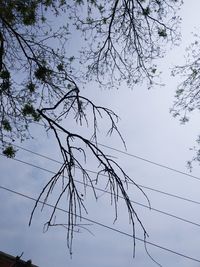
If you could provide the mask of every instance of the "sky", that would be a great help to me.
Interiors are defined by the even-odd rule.
[[[86,93],[95,101],[114,110],[120,117],[119,128],[126,142],[127,152],[116,135],[109,138],[102,137],[99,142],[110,147],[126,152],[126,154],[104,147],[106,153],[112,154],[123,167],[134,181],[142,186],[150,201],[152,209],[135,204],[135,208],[149,235],[147,241],[199,260],[200,234],[200,215],[199,210],[200,198],[199,194],[200,180],[194,178],[148,162],[143,159],[170,167],[200,178],[198,165],[194,165],[193,172],[189,172],[186,167],[186,162],[192,158],[194,152],[188,148],[195,146],[195,140],[199,132],[199,115],[196,111],[192,116],[189,124],[181,125],[178,120],[173,118],[169,111],[173,104],[174,95],[179,78],[170,76],[170,68],[174,65],[184,63],[184,49],[192,40],[191,32],[199,25],[199,2],[192,0],[186,0],[181,11],[182,21],[182,42],[181,46],[173,48],[160,63],[160,67],[163,72],[162,78],[165,86],[156,86],[149,91],[145,86],[136,87],[132,90],[124,86],[118,90],[109,90],[95,89],[91,86]],[[16,256],[24,252],[23,260],[31,259],[33,263],[41,267],[69,266],[74,267],[86,266],[105,267],[135,266],[140,267],[152,267],[157,265],[152,258],[161,265],[167,267],[199,267],[200,263],[172,253],[146,243],[147,253],[143,242],[136,240],[136,254],[133,259],[133,240],[127,234],[131,234],[131,229],[123,202],[119,200],[119,220],[114,223],[114,213],[108,195],[98,191],[98,201],[95,201],[89,189],[87,196],[88,213],[87,218],[123,232],[123,234],[87,221],[82,220],[86,225],[74,236],[72,257],[70,257],[66,240],[66,229],[62,227],[52,228],[47,232],[43,233],[43,225],[51,209],[46,206],[42,213],[39,208],[34,215],[31,227],[27,226],[34,203],[33,201],[0,188],[0,251]],[[57,169],[59,164],[19,148],[16,159],[9,159],[1,156],[0,161],[1,174],[0,185],[36,199],[44,183],[51,177],[50,173],[19,161],[17,159],[52,171]],[[56,160],[60,159],[59,152],[50,133],[46,135],[45,128],[33,124],[32,129],[35,139],[18,144],[22,147]],[[143,205],[149,205],[143,195],[134,187],[130,186],[128,191],[132,200]],[[143,187],[148,187],[194,201],[191,202],[153,191]],[[136,223],[136,234],[138,238],[143,238],[141,228]],[[63,212],[59,211],[57,215],[63,223],[67,215]],[[89,163],[89,168],[95,171],[94,166]],[[108,126],[102,121],[102,127]],[[65,208],[63,203],[61,208]]]

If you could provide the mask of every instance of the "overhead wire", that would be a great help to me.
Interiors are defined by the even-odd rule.
[[[190,177],[195,179],[200,180],[200,178],[196,176],[187,173],[165,165],[161,164],[158,163],[133,154],[128,153],[112,147],[98,143],[98,145],[102,146],[107,148],[118,152],[138,159],[157,166],[163,168],[167,169],[174,172]],[[167,251],[183,257],[197,262],[200,262],[200,260],[175,251],[161,246],[151,242],[147,241],[145,241],[146,243],[156,247]],[[133,236],[129,234],[121,231],[117,229],[107,226],[89,219],[82,217],[81,218],[83,219],[103,227],[107,228],[116,232],[121,233],[130,237],[132,237]],[[195,225],[200,226],[199,224],[184,219],[171,214],[166,213],[162,211],[151,208],[151,209],[173,217],[186,222],[191,223]],[[32,200],[36,201],[37,199],[32,198],[17,192],[4,187],[0,186],[0,188],[23,196]],[[150,190],[154,190],[156,192],[162,193],[167,195],[177,197],[177,196],[172,194],[161,191],[156,189],[151,189],[153,188],[142,186],[145,188]],[[46,171],[53,173],[53,172],[32,164],[26,163],[20,160],[16,160],[21,162]],[[191,202],[198,204],[200,204],[199,202],[180,197],[178,197],[178,198]],[[132,201],[134,203],[144,207],[149,208],[148,206]],[[39,202],[51,207],[53,207],[53,205],[39,201]],[[136,239],[143,242],[144,242],[144,240],[137,237],[134,238]],[[57,161],[45,156],[47,158],[54,161],[55,162],[59,163],[61,162]],[[55,208],[62,211],[66,212],[68,211],[59,208]],[[35,152],[32,153],[40,155],[39,154]],[[103,190],[106,193],[110,193],[104,190]],[[96,189],[102,191],[102,189]]]
[[[150,164],[158,167],[163,168],[176,173],[192,178],[200,181],[200,177],[193,175],[183,171],[177,169],[166,165],[164,164],[159,163],[155,161],[150,160],[146,158],[136,155],[135,154],[124,151],[110,146],[97,142],[97,144],[105,148],[118,152],[127,156],[132,157]],[[41,126],[45,128],[46,126],[44,124],[36,122],[32,122],[35,124]],[[57,130],[60,131],[60,129]]]
[[[91,219],[84,217],[85,216],[75,215],[78,217],[91,223],[102,227],[107,229],[132,238],[134,238],[139,241],[155,247],[168,252],[184,258],[186,259],[200,263],[200,259],[195,258],[182,253],[176,251],[172,249],[164,247],[155,243],[148,241],[138,237],[132,235],[123,231],[109,226]],[[4,190],[17,195],[33,201],[37,201],[37,199],[26,194],[18,192],[15,190],[8,188],[4,186],[0,185],[0,189]],[[39,200],[38,202],[43,205],[45,205],[49,207],[54,208],[57,210],[67,213],[69,213],[68,211],[62,208],[56,207],[46,202]]]
[[[187,173],[176,169],[166,165],[158,163],[154,161],[144,158],[140,156],[123,151],[109,146],[99,143],[98,144],[98,145],[120,153],[137,159],[148,163],[156,166],[159,167],[175,172],[185,176],[187,176],[191,178],[193,178],[200,181],[200,177],[190,174]]]
[[[132,204],[133,203],[144,208],[146,208],[161,214],[168,216],[186,223],[191,224],[195,226],[200,227],[200,224],[184,218],[178,216],[161,210],[151,207],[150,207],[147,205],[140,203],[136,201],[130,200]],[[50,170],[39,166],[22,160],[16,158],[12,158],[12,160],[22,163],[27,165],[38,169],[49,173],[54,175],[57,173],[55,172]],[[95,186],[94,185],[94,189],[104,193],[111,194],[110,192],[103,189],[99,188]],[[75,179],[74,180],[74,181],[80,184],[83,184],[84,186],[84,183]],[[119,195],[119,198],[124,199],[123,197]],[[87,186],[89,187],[93,187],[92,186],[88,184]],[[1,156],[5,156],[4,155],[0,153]],[[38,154],[37,152],[36,154]],[[65,178],[67,178],[66,176]]]
[[[196,204],[200,205],[200,201],[198,201],[188,198],[175,194],[174,194],[164,191],[147,186],[137,183],[138,186],[145,189],[162,194],[179,199],[185,201]],[[35,152],[31,150],[15,144],[12,144],[16,147],[30,153],[46,159],[59,164],[62,164],[62,162],[47,156],[37,152]],[[91,173],[96,174],[98,172],[87,169],[85,170],[89,172]],[[107,175],[103,174],[101,174],[99,175],[107,177]],[[127,182],[130,183],[131,185],[131,182]]]

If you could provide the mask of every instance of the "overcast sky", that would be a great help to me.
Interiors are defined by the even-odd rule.
[[[93,100],[114,110],[120,117],[119,127],[126,142],[129,153],[188,173],[185,162],[193,157],[193,153],[189,148],[195,145],[195,140],[199,132],[199,114],[195,113],[188,124],[183,126],[169,114],[169,110],[172,105],[178,79],[170,77],[170,68],[175,64],[183,63],[184,48],[192,39],[191,33],[199,24],[199,2],[192,0],[187,0],[182,8],[181,15],[183,19],[182,29],[183,41],[182,45],[168,52],[166,58],[160,63],[160,67],[163,72],[162,79],[166,85],[148,90],[143,86],[131,90],[124,87],[119,90],[104,90],[89,88],[82,93],[90,95]],[[128,267],[132,266],[143,267],[156,266],[147,254],[143,243],[136,240],[136,256],[133,260],[133,240],[127,236],[85,221],[90,232],[83,229],[75,235],[73,246],[73,257],[71,258],[67,249],[66,240],[66,231],[63,227],[51,229],[43,234],[43,225],[50,208],[45,208],[43,213],[37,210],[31,226],[27,226],[34,202],[1,189],[0,190],[0,250],[16,256],[24,252],[24,260],[32,259],[33,263],[41,267],[62,267],[66,266],[75,267],[85,266],[106,267]],[[135,204],[135,208],[149,235],[148,241],[200,260],[200,219],[199,204],[186,201],[146,189],[144,189],[151,203],[152,210]],[[127,172],[138,184],[190,199],[200,203],[199,189],[200,185],[200,180],[157,166],[131,156],[105,148],[106,152],[115,156]],[[1,157],[0,163],[1,173],[0,185],[17,191],[36,198],[43,185],[52,174],[17,161]],[[114,214],[113,209],[110,205],[110,198],[106,194],[98,193],[99,198],[97,203],[89,193],[87,199],[89,213],[87,217],[93,220],[122,231],[131,235],[131,229],[128,223],[127,215],[123,202],[119,202],[119,221],[113,224]],[[50,133],[48,137],[42,127],[34,125],[33,130],[35,139],[22,143],[23,147],[50,157],[54,159],[59,159],[59,154]],[[153,258],[163,266],[190,267],[199,267],[200,263],[179,256],[147,244],[148,251]],[[18,153],[16,158],[53,171],[60,165],[56,163],[19,149]],[[109,138],[102,138],[101,143],[124,151],[123,145],[117,136]],[[132,200],[148,206],[147,200],[134,187],[130,187],[129,192]],[[153,208],[187,220],[188,222],[154,211]],[[200,166],[194,166],[192,175],[199,176]],[[141,229],[136,225],[136,233],[139,238],[143,238]],[[61,211],[58,215],[64,221],[66,215]],[[94,170],[92,164],[89,169]]]

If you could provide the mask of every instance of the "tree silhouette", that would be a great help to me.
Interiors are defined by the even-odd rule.
[[[196,110],[200,110],[200,91],[199,87],[200,81],[200,69],[199,38],[199,34],[194,34],[195,41],[190,44],[187,48],[186,62],[184,65],[180,66],[179,65],[174,68],[171,75],[177,75],[181,76],[182,82],[178,86],[176,91],[174,104],[171,110],[172,116],[179,118],[181,123],[184,124],[188,122],[190,118],[191,113]],[[198,136],[196,140],[197,146],[192,148],[195,153],[192,159],[187,162],[188,168],[192,171],[192,162],[200,162],[200,151],[199,147],[200,141],[200,136]]]
[[[135,210],[127,192],[128,183],[133,183],[146,196],[139,186],[130,178],[119,164],[111,157],[101,150],[98,144],[98,123],[101,118],[107,117],[111,123],[107,134],[117,133],[125,145],[124,141],[117,127],[118,116],[108,108],[99,106],[81,94],[81,88],[92,80],[96,80],[96,86],[117,87],[124,81],[131,87],[146,80],[149,88],[160,73],[153,60],[163,57],[167,44],[176,44],[180,37],[178,28],[180,19],[175,15],[183,1],[173,0],[160,1],[156,0],[115,0],[111,1],[97,0],[74,0],[70,1],[60,0],[27,1],[15,0],[0,1],[0,112],[0,139],[3,146],[3,153],[9,157],[13,157],[16,152],[13,145],[16,139],[22,141],[32,136],[29,127],[32,122],[41,122],[53,132],[62,156],[63,162],[57,172],[42,189],[31,215],[30,222],[38,203],[43,197],[45,203],[58,183],[62,184],[61,190],[55,202],[53,210],[46,224],[47,228],[55,224],[55,218],[56,208],[63,196],[67,196],[68,216],[66,225],[68,246],[71,253],[73,236],[78,218],[87,208],[84,204],[82,195],[77,188],[75,177],[82,181],[85,194],[88,185],[92,186],[94,198],[96,198],[95,185],[99,182],[102,173],[107,175],[106,190],[111,193],[111,199],[117,216],[118,197],[123,195],[133,230],[133,239],[135,235],[135,221],[138,221],[143,230],[145,240],[147,233]],[[91,137],[80,135],[76,129],[71,130],[63,126],[62,121],[72,119],[76,120],[77,125],[91,125],[93,130]],[[73,52],[67,51],[66,46],[76,32],[83,44],[83,48],[78,56],[74,56]],[[86,162],[91,154],[98,165],[96,178],[93,179],[80,158],[81,154]],[[78,71],[83,64],[85,68]]]

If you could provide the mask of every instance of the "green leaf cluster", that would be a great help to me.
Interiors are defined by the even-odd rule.
[[[0,78],[4,80],[7,79],[11,78],[10,77],[10,75],[9,71],[5,70],[2,70],[0,73]]]
[[[12,128],[8,120],[6,119],[5,118],[2,122],[2,126],[5,131],[11,131],[12,129]]]
[[[38,121],[40,120],[40,116],[33,106],[32,104],[25,104],[22,110],[23,117],[24,116],[30,116],[35,120],[33,121]]]
[[[51,75],[52,71],[52,70],[49,69],[45,66],[40,66],[35,70],[35,74],[34,72],[36,79],[37,79],[43,82],[45,82],[47,78]]]
[[[166,38],[167,36],[167,34],[166,29],[158,29],[158,35],[161,37]]]
[[[36,86],[33,82],[29,82],[27,85],[27,88],[30,93],[31,93],[35,92]]]
[[[1,82],[0,85],[0,91],[3,92],[7,91],[10,87],[11,83],[10,82],[10,72],[6,70],[2,70],[0,73]]]
[[[8,0],[6,1],[0,1],[2,7],[0,13],[1,16],[6,18],[7,22],[13,25],[17,22],[18,24],[20,20],[20,22],[27,26],[32,25],[34,25],[36,22],[36,15],[37,9],[39,5],[40,1],[25,1],[19,0],[11,1],[13,0]]]
[[[3,151],[3,154],[9,158],[14,158],[16,153],[16,150],[14,149],[12,145],[7,146]]]

